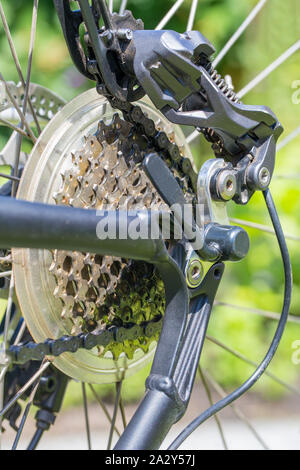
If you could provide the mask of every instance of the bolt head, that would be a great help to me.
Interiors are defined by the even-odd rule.
[[[126,31],[126,39],[129,41],[133,39],[133,34],[132,30],[128,29]]]
[[[187,283],[190,288],[195,288],[199,286],[202,280],[203,276],[204,270],[203,266],[201,262],[198,258],[194,258],[189,261],[189,262],[186,269],[186,277]]]
[[[270,182],[271,178],[270,172],[266,167],[262,167],[259,172],[258,177],[259,183],[262,188],[267,188]]]
[[[105,30],[100,36],[102,40],[106,47],[110,47],[113,41],[114,37],[111,31],[109,30]]]
[[[233,198],[236,192],[237,187],[236,178],[233,172],[232,172],[228,170],[223,170],[219,175],[217,179],[217,189],[218,193],[223,200],[227,201]]]

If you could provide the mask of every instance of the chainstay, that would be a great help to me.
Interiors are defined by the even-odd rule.
[[[96,332],[82,333],[76,336],[65,335],[57,339],[48,339],[44,342],[40,343],[30,342],[22,345],[13,345],[8,348],[7,353],[13,363],[23,364],[29,361],[40,361],[48,356],[57,357],[66,352],[74,353],[81,349],[91,350],[96,347],[101,347],[106,348],[110,345],[116,342],[120,343],[129,340],[137,340],[142,337],[152,337],[161,331],[163,317],[139,324],[134,324],[124,327],[120,327],[112,326],[107,329]]]

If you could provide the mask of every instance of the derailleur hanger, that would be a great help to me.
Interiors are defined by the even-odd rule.
[[[274,169],[275,162],[276,144],[274,136],[270,136],[261,146],[255,147],[234,166],[233,163],[223,161],[223,166],[217,170],[211,179],[210,186],[210,191],[213,199],[217,201],[228,201],[232,199],[235,203],[244,205],[248,203],[250,199],[256,190],[266,190],[270,184]]]
[[[144,158],[143,166],[147,175],[162,198],[170,208],[173,214],[175,223],[180,224],[183,230],[184,239],[202,260],[211,262],[231,260],[229,261],[237,261],[242,259],[247,255],[249,248],[249,239],[247,233],[243,228],[229,225],[225,203],[212,201],[210,190],[210,181],[216,170],[222,166],[221,160],[216,159],[210,160],[204,164],[199,174],[197,186],[198,198],[198,203],[195,208],[190,207],[186,202],[183,192],[172,173],[164,162],[157,153],[151,153]],[[193,284],[193,274],[198,282],[200,266],[194,273],[192,269],[190,283]]]

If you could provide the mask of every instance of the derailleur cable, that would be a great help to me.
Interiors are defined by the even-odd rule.
[[[273,225],[280,250],[284,268],[284,278],[285,285],[282,311],[276,331],[267,353],[262,361],[251,376],[240,386],[235,390],[203,412],[188,425],[184,429],[171,444],[167,450],[176,450],[201,424],[240,397],[252,387],[259,379],[268,367],[276,352],[284,331],[288,317],[291,299],[292,289],[292,269],[288,250],[285,238],[277,212],[270,190],[266,189],[263,193],[267,208]]]

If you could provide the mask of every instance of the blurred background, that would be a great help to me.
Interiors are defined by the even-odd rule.
[[[229,391],[246,379],[253,370],[253,365],[246,362],[245,358],[258,363],[263,356],[273,335],[282,305],[283,291],[282,263],[279,251],[264,204],[262,195],[257,193],[246,207],[230,204],[229,212],[234,224],[242,218],[251,240],[251,251],[242,263],[227,265],[226,273],[218,295],[208,334],[218,339],[218,344],[207,339],[203,356],[202,365],[221,386],[224,390]],[[261,417],[297,418],[300,423],[299,389],[300,379],[300,356],[292,346],[300,337],[300,167],[299,149],[300,135],[278,152],[275,173],[271,187],[288,242],[293,265],[294,289],[291,309],[292,321],[288,324],[277,354],[270,367],[270,371],[276,378],[265,376],[242,401],[242,407],[254,420]],[[300,0],[269,0],[250,26],[219,64],[218,72],[231,75],[236,92],[242,88],[300,38]],[[79,74],[71,62],[55,12],[51,1],[40,1],[37,34],[32,73],[32,81],[50,88],[68,101],[94,85]],[[282,140],[299,126],[300,94],[299,50],[244,98],[245,103],[269,105],[282,122],[285,131]],[[207,37],[219,52],[258,2],[254,0],[199,0],[194,27]],[[2,1],[22,67],[26,71],[32,7],[32,2],[22,0]],[[153,29],[175,1],[169,0],[129,0],[128,5],[136,18],[142,18],[146,29]],[[133,407],[144,391],[144,381],[150,369],[146,369],[124,383],[124,400]],[[6,80],[18,80],[5,35],[0,26],[0,69]],[[192,0],[185,0],[166,27],[181,32],[185,31]],[[213,155],[209,145],[200,137],[192,142],[192,150],[197,167]],[[66,414],[75,406],[81,404],[81,388],[74,381],[70,386],[64,405]],[[204,391],[199,387],[191,403],[194,413],[206,405]],[[113,388],[109,386],[95,387],[108,404],[113,400]],[[3,146],[9,134],[6,128],[0,126],[0,145]],[[300,424],[293,421],[298,440],[300,436]],[[121,1],[114,0],[114,9],[118,11]],[[231,419],[231,412],[225,411],[225,419]],[[217,399],[218,395],[212,391],[212,398]],[[94,396],[88,395],[92,404]],[[259,224],[254,228],[248,224]]]

